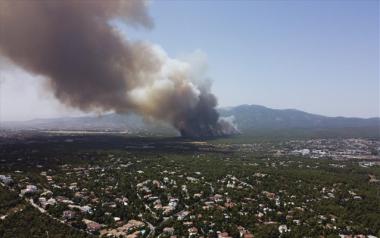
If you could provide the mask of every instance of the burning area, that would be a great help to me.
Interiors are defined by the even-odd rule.
[[[115,20],[137,27],[153,28],[153,22],[147,12],[146,2],[140,0],[86,1],[71,0],[59,1],[24,1],[2,0],[0,4],[0,25],[1,29],[0,40],[0,55],[32,74],[43,76],[48,80],[48,87],[57,99],[66,105],[88,112],[92,111],[103,112],[114,111],[120,113],[134,112],[149,118],[168,122],[178,130],[182,136],[194,137],[218,136],[237,133],[236,128],[228,121],[220,119],[216,110],[217,100],[210,90],[210,86],[200,78],[195,78],[190,63],[170,58],[159,46],[142,41],[132,41],[125,38],[111,22]]]

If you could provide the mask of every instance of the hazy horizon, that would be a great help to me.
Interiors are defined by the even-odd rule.
[[[79,112],[75,111],[70,113],[65,113],[61,115],[42,117],[38,117],[27,119],[4,120],[0,120],[0,122],[20,122],[36,120],[47,120],[51,119],[68,118],[92,117],[100,117],[105,116],[111,114],[117,114],[121,115],[124,113],[109,112],[99,113],[89,112],[91,113]],[[324,115],[316,113],[300,110],[296,108],[274,108],[268,107],[264,105],[250,104],[242,104],[233,106],[218,107],[218,109],[225,109],[232,108],[245,105],[250,106],[261,106],[269,109],[278,110],[293,110],[302,111],[302,112],[311,114],[316,115],[330,117],[339,117],[350,118],[369,119],[374,119],[372,118],[380,119],[380,116],[370,117],[362,117],[342,116],[338,115],[336,116],[332,116]],[[131,114],[137,114],[132,112],[131,112]],[[124,114],[128,116],[129,113]]]

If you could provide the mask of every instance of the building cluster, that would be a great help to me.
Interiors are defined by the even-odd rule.
[[[45,157],[32,164],[26,159],[16,160],[16,164],[27,164],[28,174],[18,169],[0,177],[0,183],[19,192],[20,197],[24,198],[41,212],[77,229],[106,237],[216,237],[221,238],[236,237],[253,238],[258,227],[271,226],[279,234],[284,235],[314,226],[323,231],[335,232],[343,235],[351,231],[352,219],[344,223],[338,213],[328,209],[320,209],[320,204],[336,204],[359,207],[368,197],[360,188],[331,177],[325,178],[325,171],[332,171],[340,175],[341,171],[355,166],[361,170],[360,175],[366,186],[378,186],[380,179],[369,167],[377,166],[376,160],[380,142],[360,139],[336,140],[326,140],[291,141],[271,144],[233,146],[237,152],[233,154],[220,153],[220,148],[215,146],[217,153],[201,150],[186,155],[149,153],[136,155],[127,151],[118,152],[108,151],[100,153],[80,152],[54,164],[43,163]],[[268,153],[252,160],[246,151],[266,149]],[[326,158],[326,160],[309,160],[302,157],[319,158]],[[356,163],[347,162],[349,158]]]
[[[222,148],[228,148],[248,152],[257,152],[280,157],[283,156],[301,156],[314,159],[327,158],[337,160],[349,160],[353,159],[360,160],[380,160],[380,140],[362,139],[353,138],[349,139],[333,139],[319,139],[297,140],[288,140],[277,142],[260,142],[249,144],[219,145]]]

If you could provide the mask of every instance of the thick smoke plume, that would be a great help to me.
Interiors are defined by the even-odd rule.
[[[201,84],[198,80],[193,78],[188,64],[168,57],[159,47],[143,42],[130,41],[121,36],[119,32],[110,22],[117,19],[134,26],[152,27],[153,23],[146,11],[145,1],[140,0],[84,1],[76,0],[53,1],[1,0],[0,5],[0,54],[31,73],[45,76],[56,98],[65,104],[86,111],[115,111],[121,113],[135,112],[146,117],[170,122],[184,136],[194,137],[222,135],[233,130],[229,123],[221,122],[216,109],[217,101],[207,85]]]

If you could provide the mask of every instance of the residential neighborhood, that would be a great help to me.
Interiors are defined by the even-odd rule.
[[[302,235],[328,234],[343,237],[378,237],[380,225],[374,218],[380,214],[375,210],[379,208],[380,169],[378,155],[379,141],[357,139],[337,140],[326,140],[287,141],[262,144],[213,144],[193,142],[180,142],[172,145],[174,152],[167,148],[161,149],[158,144],[151,143],[148,150],[145,145],[131,149],[128,145],[122,146],[127,149],[109,149],[95,150],[79,148],[57,154],[48,151],[60,150],[59,143],[48,149],[39,149],[39,142],[21,150],[12,150],[18,144],[12,142],[2,148],[0,166],[2,173],[0,178],[3,188],[17,194],[20,199],[50,218],[86,234],[104,237],[266,237],[270,234],[281,237],[291,237]],[[4,210],[0,218],[5,222],[15,210]]]

